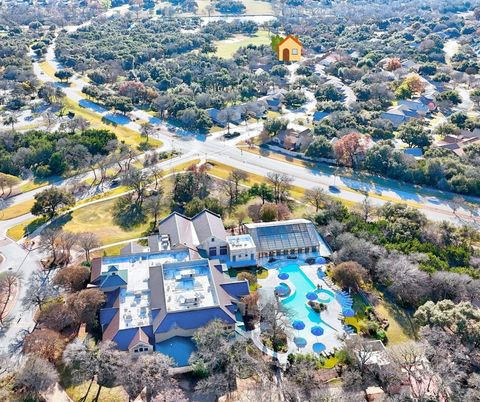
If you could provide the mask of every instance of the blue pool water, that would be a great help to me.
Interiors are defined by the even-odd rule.
[[[306,294],[310,292],[315,292],[318,296],[318,301],[326,304],[335,299],[335,293],[328,289],[317,289],[317,287],[306,275],[299,266],[298,263],[291,263],[284,266],[279,269],[280,273],[288,273],[289,279],[295,288],[295,293],[281,301],[292,313],[295,319],[303,321],[306,325],[305,329],[301,331],[296,335],[300,336],[305,331],[310,334],[311,327],[320,325],[326,329],[333,328],[321,319],[321,314],[314,312],[312,308],[307,305],[307,301]]]
[[[155,350],[160,353],[167,355],[173,359],[177,367],[181,367],[188,366],[189,362],[189,358],[196,349],[196,346],[192,338],[188,337],[183,337],[177,336],[156,344],[155,346]]]

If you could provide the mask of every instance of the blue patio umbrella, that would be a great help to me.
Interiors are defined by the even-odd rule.
[[[326,346],[322,343],[317,342],[312,345],[312,348],[315,353],[320,353],[326,350]]]
[[[306,298],[312,301],[317,299],[318,297],[318,295],[314,292],[310,292],[306,294]]]
[[[302,348],[306,346],[307,344],[307,340],[305,338],[301,337],[295,337],[294,340],[294,342],[297,347],[298,348]]]
[[[326,264],[326,259],[323,257],[318,257],[316,261],[317,264]]]
[[[342,312],[344,316],[345,317],[352,317],[356,314],[355,313],[351,308],[345,308],[345,310],[344,308]]]
[[[278,276],[279,279],[284,280],[288,279],[289,278],[289,274],[285,273],[280,273]]]
[[[311,333],[315,336],[320,336],[324,334],[324,329],[322,327],[318,326],[313,326],[311,329]]]
[[[305,323],[303,321],[299,320],[294,320],[292,323],[292,327],[296,330],[303,330],[305,327]]]

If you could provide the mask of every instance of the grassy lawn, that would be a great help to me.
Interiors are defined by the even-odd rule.
[[[119,255],[121,250],[126,244],[122,244],[118,245],[107,247],[101,250],[99,250],[94,253],[95,257],[110,256],[112,256]]]
[[[0,220],[6,220],[15,218],[26,214],[29,213],[34,203],[34,199],[31,199],[15,205],[8,207],[0,212]]]
[[[214,133],[219,132],[225,129],[219,126],[214,126],[216,125],[212,126],[209,130],[209,133],[213,134]]]
[[[44,61],[39,63],[39,66],[44,73],[48,76],[52,78],[55,78],[55,70],[53,66],[49,63],[46,61]]]
[[[30,180],[18,187],[18,193],[22,193],[30,191],[50,184],[46,181],[41,181],[35,182],[35,180]]]
[[[273,14],[273,10],[270,2],[261,1],[257,0],[242,0],[246,8],[246,10],[245,14],[252,15],[269,15]]]
[[[119,141],[123,141],[128,145],[134,146],[136,147],[146,140],[137,132],[127,127],[119,125],[115,126],[110,124],[105,124],[102,120],[101,116],[89,109],[81,107],[81,106],[69,99],[65,99],[65,106],[66,112],[70,111],[74,112],[77,116],[81,116],[89,121],[94,127],[98,128],[107,129],[115,133]],[[163,143],[156,139],[150,137],[149,142],[152,147],[161,147]]]
[[[32,232],[44,223],[44,220],[41,218],[32,218],[28,220],[10,228],[7,230],[7,234],[12,240],[18,241],[28,233]]]
[[[281,113],[277,111],[275,111],[269,110],[266,115],[267,118],[272,119],[277,118],[281,118]]]
[[[232,58],[235,52],[241,47],[245,47],[248,45],[262,45],[264,44],[269,45],[271,41],[268,32],[264,30],[259,30],[257,33],[251,36],[243,35],[235,35],[231,38],[224,40],[215,42],[215,46],[217,47],[216,55],[222,58],[228,59]],[[255,3],[261,3],[263,2],[252,1]]]
[[[95,399],[98,390],[98,386],[95,382],[91,388],[87,397],[84,401],[87,402],[92,402],[96,400],[104,402],[110,402],[127,401],[128,397],[122,387],[106,388],[102,388],[99,395],[99,399]],[[86,382],[79,385],[69,387],[65,389],[66,392],[71,399],[75,401],[79,401],[85,394],[88,388],[89,382]]]
[[[245,14],[252,15],[273,15],[273,11],[271,3],[263,1],[253,0],[242,0],[242,3],[246,6]],[[195,15],[200,16],[208,16],[207,8],[210,4],[214,4],[209,0],[197,0],[198,9]],[[222,15],[214,10],[214,11],[210,13],[211,16],[215,16]],[[160,2],[160,7],[162,4]]]
[[[389,320],[389,326],[386,332],[387,334],[389,346],[410,341],[415,338],[415,333],[410,321],[410,317],[406,311],[387,300],[383,300],[382,302],[375,306],[375,309],[379,315]]]
[[[76,233],[85,232],[92,232],[96,234],[102,244],[108,244],[139,237],[143,234],[148,227],[148,223],[143,224],[129,230],[124,229],[115,224],[113,217],[114,203],[115,205],[116,199],[105,201],[83,207],[72,212],[69,216],[71,218],[63,227],[64,230]]]

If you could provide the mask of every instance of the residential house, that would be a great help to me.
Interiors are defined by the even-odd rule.
[[[268,109],[272,111],[280,111],[282,106],[283,94],[278,94],[276,95],[272,95],[264,98],[263,101]]]
[[[436,148],[444,149],[448,150],[461,157],[465,156],[464,150],[467,146],[475,144],[480,144],[480,129],[477,128],[473,131],[469,131],[463,130],[459,135],[452,134],[445,136],[442,140],[437,142],[434,146]]]
[[[241,123],[242,119],[240,111],[236,108],[231,107],[221,110],[214,108],[207,109],[207,112],[213,123],[221,127],[226,127],[230,122],[237,125]]]
[[[281,61],[298,61],[301,59],[302,45],[298,39],[292,35],[288,35],[284,40],[279,43],[278,48],[278,59]]]
[[[221,127],[226,127],[228,123],[228,116],[230,118],[230,122],[236,125],[241,124],[244,120],[244,111],[247,106],[250,115],[254,117],[259,119],[265,116],[266,111],[268,106],[264,101],[258,101],[256,102],[250,102],[243,104],[234,106],[227,108],[221,110],[214,108],[207,109],[207,112],[212,120],[215,124]],[[230,117],[226,114],[230,114]],[[227,113],[224,113],[225,110]]]
[[[272,142],[287,150],[296,151],[304,151],[313,140],[311,130],[309,129],[305,129],[302,131],[300,131],[290,128],[291,129],[287,129],[279,131],[277,135],[272,138]]]
[[[398,102],[398,104],[389,108],[388,111],[382,113],[381,118],[391,121],[394,127],[397,127],[413,119],[423,119],[427,114],[431,112],[430,106],[421,101],[422,100],[402,100]]]

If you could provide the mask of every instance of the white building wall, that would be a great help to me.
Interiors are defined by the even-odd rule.
[[[230,261],[236,262],[240,261],[251,260],[255,260],[256,258],[256,247],[247,247],[249,248],[233,249],[233,250],[229,248],[229,257]]]
[[[225,240],[219,239],[215,237],[212,237],[207,239],[204,242],[199,245],[199,248],[206,251],[208,256],[211,257],[210,250],[211,248],[215,248],[215,253],[216,253],[215,257],[220,255],[220,247],[223,246],[227,246],[227,242]]]

